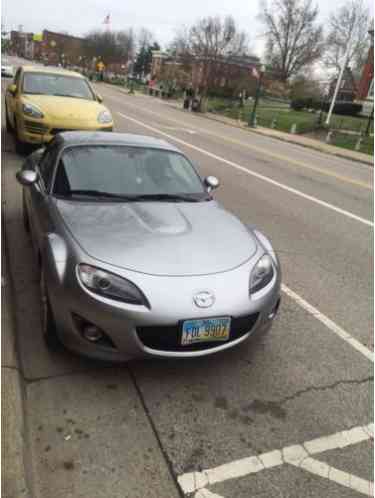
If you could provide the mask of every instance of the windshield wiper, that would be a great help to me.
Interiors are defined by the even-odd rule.
[[[76,190],[70,190],[67,196],[75,195],[88,196],[92,197],[114,199],[119,201],[130,202],[164,201],[179,202],[196,202],[209,200],[212,198],[207,196],[201,197],[192,197],[187,195],[171,194],[153,194],[131,195],[125,195],[107,192],[96,190],[90,190],[78,189]]]
[[[83,99],[88,100],[87,98],[74,95],[58,93],[54,93],[51,95],[55,96],[59,96],[72,98]]]
[[[137,195],[132,197],[132,200],[137,201],[161,201],[184,202],[198,202],[202,200],[207,200],[208,198],[206,196],[197,198],[198,197],[192,197],[188,195],[178,194],[145,194],[143,195]]]
[[[129,196],[113,193],[103,191],[95,190],[90,190],[78,189],[76,190],[70,190],[68,194],[68,196],[74,195],[91,196],[89,197],[107,198],[116,199],[125,201],[132,200],[133,196]]]

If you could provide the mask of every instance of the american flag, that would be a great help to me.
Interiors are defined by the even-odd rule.
[[[105,18],[103,22],[103,24],[109,25],[110,23],[110,14],[108,14]]]

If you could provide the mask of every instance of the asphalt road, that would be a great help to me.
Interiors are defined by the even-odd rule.
[[[373,332],[373,254],[373,168],[261,136],[190,114],[151,97],[126,95],[115,87],[96,85],[115,118],[116,131],[153,135],[172,141],[194,160],[203,176],[214,173],[222,182],[215,196],[246,223],[254,224],[268,234],[279,254],[283,266],[284,288],[280,313],[270,333],[217,356],[190,361],[140,361],[114,367],[63,354],[50,355],[41,339],[38,299],[38,276],[30,245],[21,222],[21,191],[13,176],[23,160],[14,153],[13,137],[4,134],[2,186],[6,212],[6,232],[17,324],[17,341],[23,374],[26,380],[26,414],[35,498],[180,497],[184,492],[197,498],[356,497],[370,494],[373,464],[373,440],[366,427],[373,419]],[[308,448],[310,457],[302,454]]]

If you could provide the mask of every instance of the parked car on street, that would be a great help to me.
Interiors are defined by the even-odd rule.
[[[74,130],[113,131],[113,121],[111,113],[102,103],[102,97],[95,92],[86,78],[79,73],[51,67],[21,66],[16,73],[13,84],[9,85],[6,92],[5,101],[6,123],[9,130],[14,131],[17,150],[23,152],[26,144],[42,144],[51,140],[59,131]]]
[[[3,59],[2,61],[1,68],[1,75],[2,77],[13,78],[14,74],[14,69],[7,59]]]
[[[280,301],[281,270],[279,261],[268,239],[257,229],[245,225],[213,199],[212,191],[220,185],[215,177],[209,176],[202,180],[187,157],[171,144],[155,138],[136,135],[113,133],[66,132],[57,135],[44,150],[38,150],[28,157],[16,177],[23,187],[23,210],[25,227],[30,233],[40,267],[43,324],[42,328],[47,344],[54,348],[61,344],[78,353],[103,360],[122,361],[136,357],[191,357],[212,354],[242,343],[255,331],[268,329],[277,313]]]

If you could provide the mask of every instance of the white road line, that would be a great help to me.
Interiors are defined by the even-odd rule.
[[[213,493],[207,489],[203,488],[203,489],[198,490],[198,492],[196,493],[194,498],[223,498],[222,496],[215,493]]]
[[[253,456],[238,460],[210,469],[204,470],[201,472],[192,472],[184,474],[178,477],[178,483],[185,494],[192,493],[211,485],[231,479],[242,477],[285,464],[285,463],[311,471],[309,465],[312,469],[315,465],[311,461],[310,455],[353,445],[366,441],[373,438],[373,424],[356,427],[327,436],[314,439],[301,444],[294,445],[286,447],[280,450],[271,451],[257,456]],[[334,469],[333,475],[337,478],[331,479],[338,483],[337,476],[337,469]],[[353,482],[352,477],[357,480],[357,476],[350,476],[348,483]],[[363,483],[354,488],[352,489],[363,488]],[[331,478],[329,473],[323,477]],[[308,458],[310,463],[304,464]]]
[[[321,312],[284,284],[282,286],[282,291],[287,295],[305,310],[326,326],[330,330],[346,342],[372,362],[374,362],[374,353],[360,342],[353,337],[347,332],[342,328]]]
[[[320,477],[322,477],[341,485],[356,491],[367,496],[373,496],[373,482],[360,478],[359,477],[340,470],[316,459],[308,457],[298,467]]]
[[[271,178],[248,169],[240,165],[192,144],[162,131],[134,118],[127,116],[120,112],[117,112],[118,115],[143,127],[149,130],[164,136],[174,141],[199,152],[218,161],[226,164],[240,171],[294,194],[295,195],[301,197],[319,205],[341,214],[347,217],[364,224],[373,227],[374,223],[371,221],[361,217],[327,202],[321,200],[313,196],[303,193],[303,192],[276,181]]]

